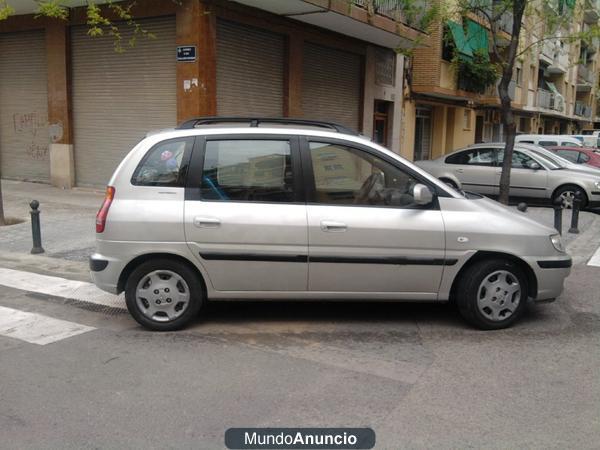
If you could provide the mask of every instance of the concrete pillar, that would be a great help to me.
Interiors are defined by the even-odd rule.
[[[177,3],[176,14],[176,36],[177,46],[196,46],[196,60],[191,62],[177,62],[176,68],[177,84],[177,114],[178,122],[197,116],[207,116],[216,115],[217,110],[216,99],[216,15],[212,7],[199,0],[182,0]]]
[[[46,34],[46,46],[48,75],[48,115],[50,142],[49,146],[50,164],[50,176],[52,185],[63,188],[72,188],[75,181],[72,132],[70,82],[70,39],[67,21],[57,20],[47,22],[45,30]]]

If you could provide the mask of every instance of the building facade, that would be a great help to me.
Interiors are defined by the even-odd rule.
[[[459,51],[469,37],[487,54],[490,44],[489,27],[484,18],[473,15],[453,22],[437,23],[429,36],[428,45],[417,49],[410,63],[410,73],[405,91],[404,120],[401,141],[402,153],[409,154],[413,148],[413,159],[431,159],[473,143],[499,141],[504,140],[500,116],[497,86],[490,86],[483,92],[473,92],[469,85],[469,80],[457,74],[456,64],[451,62],[455,49]],[[520,42],[520,49],[531,48],[518,57],[509,90],[518,133],[575,134],[599,124],[600,109],[597,102],[599,61],[598,39],[580,39],[574,42],[557,39],[540,39],[549,34],[534,24],[541,23],[539,16],[549,12],[539,9],[534,16],[528,16]],[[570,35],[598,24],[600,5],[599,0],[585,0],[584,8],[573,13],[573,19],[564,35]],[[498,24],[500,45],[507,45],[512,29],[512,14],[505,13]],[[536,30],[530,34],[524,30]],[[485,37],[477,40],[477,34]]]
[[[193,116],[244,116],[303,117],[333,121],[352,127],[399,153],[403,95],[403,58],[393,50],[415,42],[421,32],[404,24],[393,3],[373,11],[371,2],[338,0],[289,0],[280,3],[255,0],[227,0],[138,1],[133,12],[136,21],[152,38],[137,37],[135,46],[128,48],[126,44],[133,37],[133,26],[120,26],[125,52],[115,51],[115,36],[89,37],[85,7],[70,9],[68,21],[34,17],[30,2],[15,0],[16,14],[0,22],[0,172],[3,178],[48,182],[61,187],[104,185],[122,158],[150,130],[172,127]]]

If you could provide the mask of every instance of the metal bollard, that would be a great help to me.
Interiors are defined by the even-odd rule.
[[[579,213],[582,201],[582,194],[580,191],[576,191],[574,195],[573,203],[570,229],[568,231],[569,233],[578,234],[579,232],[578,225]]]
[[[31,254],[39,254],[45,252],[42,246],[41,239],[40,214],[39,207],[39,203],[37,200],[33,200],[30,204],[31,210],[30,215],[31,213],[32,237],[33,243],[33,247],[31,250]]]
[[[563,208],[561,199],[556,199],[553,204],[554,214],[554,226],[557,231],[562,235],[562,214]]]

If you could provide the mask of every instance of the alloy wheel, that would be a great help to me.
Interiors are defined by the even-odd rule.
[[[148,318],[154,321],[161,322],[169,322],[175,320],[183,314],[189,305],[190,297],[190,289],[184,278],[172,271],[166,270],[157,270],[147,274],[141,278],[136,288],[136,304],[139,310]]]
[[[494,321],[502,321],[512,316],[517,309],[521,300],[522,294],[522,290],[521,285],[517,277],[510,272],[505,270],[499,270],[493,272],[485,277],[481,283],[478,290],[477,301],[478,308],[481,314],[488,319]]]

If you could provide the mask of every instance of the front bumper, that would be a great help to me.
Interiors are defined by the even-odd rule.
[[[536,258],[535,261],[529,261],[530,265],[534,271],[537,281],[537,294],[533,301],[537,302],[544,302],[557,297],[562,293],[564,286],[564,281],[570,273],[572,262],[572,258],[566,254],[565,256],[541,258]]]

